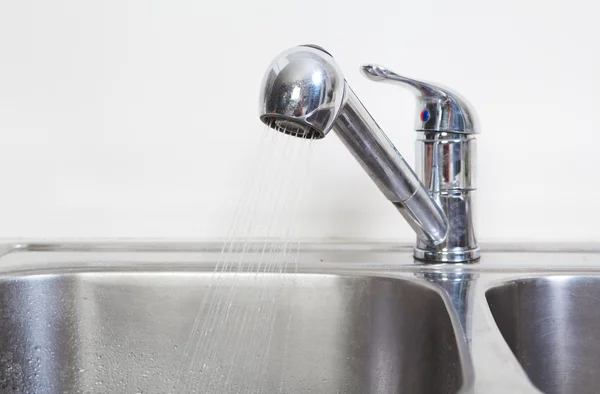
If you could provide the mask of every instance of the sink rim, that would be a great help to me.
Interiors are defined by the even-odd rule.
[[[425,264],[412,258],[413,243],[378,242],[359,240],[338,240],[332,241],[292,240],[299,243],[298,256],[298,264],[313,269],[332,267],[336,269],[363,270],[367,269],[403,271],[428,271],[486,273],[512,273],[516,276],[531,274],[539,275],[558,272],[569,273],[579,270],[583,273],[600,272],[600,242],[574,243],[482,243],[482,260],[474,264]],[[147,258],[157,263],[156,256],[170,256],[177,255],[177,262],[169,260],[169,264],[209,264],[219,258],[225,241],[195,241],[172,239],[100,239],[14,240],[0,240],[0,273],[27,268],[27,259],[22,263],[16,255],[36,255],[41,253],[64,254],[90,253],[105,256],[95,259],[107,262],[117,259],[128,260],[140,259],[137,256],[146,254]],[[262,244],[266,240],[251,240],[250,244]]]
[[[539,280],[549,280],[556,279],[577,278],[585,277],[596,278],[600,278],[600,270],[592,269],[587,271],[583,270],[576,270],[544,271],[532,273],[520,274],[515,274],[489,281],[484,292],[487,298],[487,293],[493,290],[497,290],[506,286],[521,284],[520,282],[529,282]]]

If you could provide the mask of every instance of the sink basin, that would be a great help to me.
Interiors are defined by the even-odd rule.
[[[544,393],[596,393],[600,392],[600,278],[596,276],[580,276],[567,275],[542,277],[511,281],[486,291],[486,297],[495,320],[504,338],[534,385]]]
[[[462,337],[456,334],[457,319],[449,314],[446,301],[434,287],[411,280],[375,276],[304,273],[242,273],[216,274],[196,268],[161,269],[89,268],[0,275],[0,392],[76,393],[97,392],[188,393],[300,393],[457,393],[466,382],[465,364],[461,361]],[[560,368],[579,368],[576,381],[598,387],[600,375],[589,375],[586,365],[595,365],[598,343],[583,348],[581,340],[595,334],[599,313],[596,309],[600,288],[588,285],[596,280],[563,278],[513,284],[488,292],[507,340],[515,342],[516,352],[548,388],[558,380],[550,375]],[[560,311],[533,306],[547,306],[548,297],[565,300]],[[514,299],[526,292],[531,300],[516,310]],[[527,355],[543,353],[548,360],[561,361],[556,365]],[[573,383],[576,392],[583,393],[587,386]],[[509,319],[513,310],[518,311],[519,319]],[[538,333],[549,337],[536,339]],[[576,320],[581,326],[570,325]]]

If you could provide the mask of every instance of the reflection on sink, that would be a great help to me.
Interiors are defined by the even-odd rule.
[[[218,277],[206,272],[120,271],[107,272],[72,272],[0,278],[0,392],[125,392],[132,389],[147,393],[184,392],[251,392],[394,393],[456,393],[466,381],[465,363],[461,363],[463,345],[453,327],[453,322],[440,295],[430,287],[407,280],[373,277],[303,274],[225,274]]]
[[[546,393],[600,393],[600,375],[598,368],[600,359],[600,277],[588,276],[551,276],[529,279],[512,281],[487,291],[486,296],[493,316],[504,338],[534,385]]]

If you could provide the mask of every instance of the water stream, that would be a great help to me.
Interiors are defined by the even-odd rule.
[[[255,160],[247,168],[248,176],[218,262],[211,275],[209,288],[201,301],[191,332],[183,349],[181,363],[171,393],[210,393],[215,392],[258,393],[265,392],[265,377],[274,325],[278,317],[278,302],[286,291],[285,272],[294,272],[299,244],[294,238],[299,206],[306,183],[314,141],[291,137],[266,128],[261,137]],[[233,387],[239,376],[248,376],[244,387]],[[280,385],[286,380],[283,367]],[[290,316],[283,317],[289,327]]]

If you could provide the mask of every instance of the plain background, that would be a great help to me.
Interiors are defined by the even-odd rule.
[[[383,64],[406,76],[440,82],[457,90],[475,106],[480,122],[478,177],[478,218],[480,239],[487,241],[600,241],[598,197],[600,78],[598,4],[582,0],[557,1],[553,0],[457,1],[437,0],[364,2],[311,0],[201,1],[134,1],[24,0],[0,2],[0,178],[0,237],[173,237],[201,239],[224,237],[244,191],[243,182],[263,127],[257,117],[257,98],[261,78],[272,57],[288,47],[309,42],[321,45],[334,55],[353,89],[410,163],[414,162],[414,99],[407,90],[366,81],[359,73],[359,65],[370,62]],[[316,238],[352,238],[413,240],[413,233],[337,139],[332,136],[316,143],[310,178],[301,208],[298,236]]]

